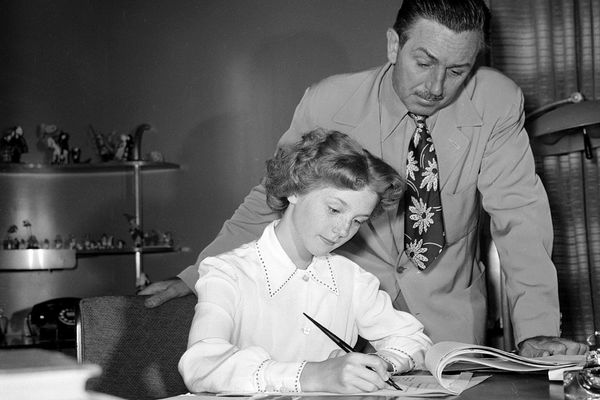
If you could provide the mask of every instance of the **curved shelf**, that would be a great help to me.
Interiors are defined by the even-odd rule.
[[[170,253],[180,251],[179,248],[172,246],[147,246],[140,248],[135,248],[131,247],[119,249],[80,250],[64,249],[24,249],[0,250],[0,270],[24,271],[47,270],[72,269],[76,268],[76,258],[81,257],[89,257],[111,255],[123,255],[139,253],[143,254],[158,253]]]
[[[60,174],[83,173],[108,173],[129,172],[133,170],[137,167],[144,171],[152,171],[175,170],[181,168],[178,164],[166,162],[140,161],[125,161],[121,162],[113,161],[109,162],[59,165],[26,163],[0,163],[0,173],[40,174]]]
[[[15,249],[13,250],[0,250],[0,270],[15,270],[26,271],[45,270],[68,269],[74,269],[76,266],[76,251],[68,249]]]
[[[161,253],[173,253],[181,250],[172,246],[146,246],[141,248],[131,247],[119,249],[76,250],[55,250],[51,249],[43,250],[18,250],[0,251],[0,270],[38,270],[71,269],[76,267],[76,258],[112,255],[122,255],[131,254],[135,255],[136,279],[136,285],[141,288],[145,283],[142,265],[142,254]],[[142,172],[176,170],[180,168],[178,164],[166,162],[140,161],[112,161],[97,163],[91,163],[59,165],[27,163],[0,163],[0,174],[29,175],[68,175],[106,173],[133,174],[135,207],[135,222],[142,227],[142,201],[141,178]]]
[[[85,250],[77,250],[76,254],[78,258],[79,257],[88,257],[108,255],[116,255],[131,254],[140,253],[144,254],[159,253],[165,253],[176,252],[180,249],[172,246],[144,246],[146,247],[136,248],[130,247],[118,249],[107,249]]]

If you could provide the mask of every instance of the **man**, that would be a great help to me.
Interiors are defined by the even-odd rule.
[[[555,267],[551,262],[552,230],[549,205],[543,186],[536,174],[527,134],[523,128],[523,94],[514,83],[495,70],[475,66],[477,56],[485,45],[484,35],[489,18],[487,8],[482,0],[404,0],[393,29],[387,31],[388,64],[373,70],[331,77],[309,88],[297,108],[290,127],[280,140],[280,144],[297,141],[302,134],[319,127],[344,132],[356,139],[368,150],[407,174],[409,191],[397,213],[384,215],[362,226],[357,236],[338,250],[378,277],[398,309],[411,311],[424,325],[426,333],[435,341],[446,340],[480,343],[484,340],[486,305],[484,272],[479,260],[480,215],[482,207],[490,216],[492,237],[498,248],[502,266],[507,278],[506,285],[516,343],[521,354],[531,356],[550,354],[582,354],[588,349],[585,345],[559,338],[559,310]],[[253,189],[216,238],[199,256],[199,260],[256,239],[264,227],[278,216],[270,212],[265,202],[264,187],[260,185]],[[197,266],[190,266],[176,280],[154,283],[140,294],[156,294],[147,300],[147,306],[155,306],[170,298],[190,293],[198,277]],[[422,167],[430,182],[414,183],[417,153],[431,158]],[[419,188],[437,193],[437,204],[430,207],[420,197]],[[421,136],[429,142],[428,151],[414,149]],[[439,228],[438,243],[423,236],[434,230]],[[434,243],[437,250],[431,255],[425,244]],[[440,220],[434,223],[433,215],[437,212]]]

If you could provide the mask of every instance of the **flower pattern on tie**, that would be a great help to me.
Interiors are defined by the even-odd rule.
[[[405,251],[414,264],[421,270],[427,269],[441,252],[445,244],[445,238],[439,182],[438,167],[434,145],[425,123],[426,117],[409,113],[410,117],[414,119],[417,127],[409,144],[406,169],[407,184],[405,218]]]

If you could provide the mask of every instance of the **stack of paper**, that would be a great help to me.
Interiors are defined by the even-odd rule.
[[[101,367],[91,364],[77,364],[76,360],[62,353],[58,352],[40,349],[0,350],[0,391],[2,400],[76,400],[107,399],[111,397],[85,391],[86,382],[89,378],[101,374]]]

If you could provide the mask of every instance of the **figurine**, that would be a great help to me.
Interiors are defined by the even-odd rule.
[[[57,139],[57,143],[59,147],[59,164],[61,165],[68,164],[70,160],[69,159],[70,152],[69,145],[69,141],[70,135],[62,130]]]
[[[19,163],[21,155],[28,152],[28,147],[27,143],[25,139],[23,130],[21,126],[17,126],[13,129],[13,133],[12,142],[13,146],[12,163]]]
[[[52,136],[48,136],[47,138],[46,136],[46,143],[48,147],[52,152],[51,159],[50,163],[54,165],[60,164],[61,151],[60,147]]]
[[[137,222],[135,216],[126,213],[123,215],[127,218],[129,225],[129,231],[130,235],[133,240],[134,247],[141,247],[143,244],[143,232]]]
[[[93,137],[96,147],[98,154],[103,162],[109,161],[113,159],[114,155],[114,149],[110,147],[108,141],[105,137],[101,132],[97,132],[90,124],[89,126],[89,134]]]
[[[149,232],[145,232],[144,235],[144,245],[147,246],[155,246],[159,245],[159,240],[160,236],[158,231],[157,231],[153,229]]]
[[[163,245],[171,247],[175,246],[174,245],[174,240],[173,240],[171,232],[165,232],[164,234],[163,232],[162,242],[163,240]]]
[[[12,128],[4,134],[0,143],[0,159],[2,162],[19,163],[22,154],[28,152],[28,147],[25,139],[23,130],[21,126],[17,126]]]
[[[0,160],[5,163],[8,163],[12,162],[13,154],[13,148],[10,142],[11,142],[11,138],[10,134],[6,134],[1,138],[0,143]]]
[[[114,248],[113,243],[113,236],[110,236],[105,233],[101,235],[100,243],[99,244],[99,248],[104,249],[112,249]]]
[[[130,135],[121,134],[119,143],[116,146],[116,151],[114,155],[114,159],[120,161],[124,161],[129,160],[131,152],[132,144],[132,139]]]
[[[24,220],[23,222],[23,226],[27,228],[28,232],[28,237],[26,245],[27,246],[22,248],[33,249],[39,249],[39,243],[35,235],[33,235],[32,230],[32,226],[29,220]]]
[[[18,228],[17,225],[12,224],[8,229],[7,232],[7,236],[3,243],[3,248],[7,250],[14,249],[18,248],[18,239],[12,237],[17,232]]]
[[[39,243],[35,235],[30,235],[27,242],[27,249],[39,249],[40,247]]]
[[[50,164],[56,165],[61,163],[61,158],[62,152],[61,147],[57,141],[57,129],[56,125],[52,125],[40,124],[38,129],[41,140],[47,147],[51,152],[49,157],[50,159]]]
[[[79,147],[75,147],[71,149],[70,154],[72,163],[79,164],[81,161],[81,150]]]
[[[62,249],[63,247],[63,241],[61,235],[57,234],[54,241],[54,248],[57,249]]]
[[[68,246],[69,249],[74,250],[77,248],[77,241],[74,235],[70,234],[72,235],[69,235]]]
[[[87,250],[91,250],[94,248],[93,243],[90,239],[89,235],[85,235],[83,245],[83,249]]]
[[[164,162],[164,157],[162,153],[158,151],[154,150],[156,151],[152,151],[147,155],[150,161],[157,162]]]

